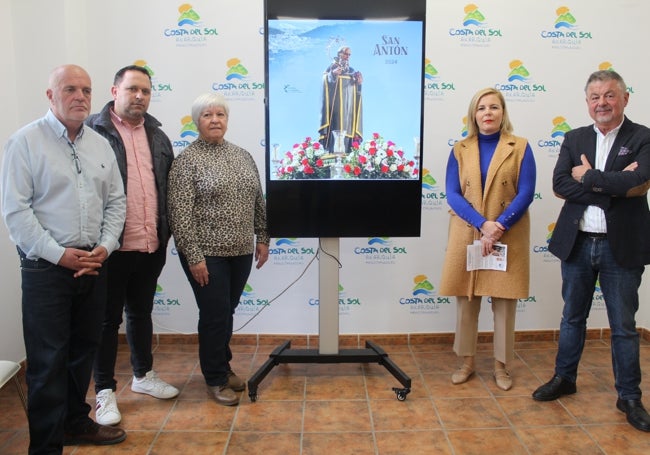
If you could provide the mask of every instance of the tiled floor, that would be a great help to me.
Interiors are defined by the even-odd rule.
[[[405,401],[398,401],[392,387],[401,386],[384,367],[377,364],[286,364],[275,367],[259,386],[257,401],[252,403],[245,392],[238,407],[222,407],[208,399],[198,364],[196,344],[161,344],[156,347],[155,368],[162,377],[182,390],[178,399],[163,401],[131,392],[127,349],[123,345],[118,358],[119,383],[118,400],[128,438],[121,445],[102,447],[66,447],[65,454],[265,454],[326,454],[330,455],[399,454],[649,454],[650,434],[634,430],[616,408],[608,345],[606,341],[593,340],[588,343],[581,365],[577,394],[555,402],[539,403],[531,399],[532,390],[551,377],[556,345],[549,341],[516,343],[516,361],[511,366],[515,387],[506,393],[497,389],[491,375],[491,344],[483,344],[477,357],[478,373],[466,384],[455,386],[450,383],[450,376],[458,362],[449,344],[381,345],[395,363],[412,378],[412,390]],[[26,454],[28,439],[25,417],[12,384],[7,384],[0,393],[0,454]],[[276,345],[241,345],[232,347],[236,354],[233,364],[239,375],[248,375],[256,371]],[[650,372],[650,343],[643,341],[641,354],[643,371]],[[642,385],[646,396],[650,398],[650,379]],[[94,404],[92,389],[87,398]]]

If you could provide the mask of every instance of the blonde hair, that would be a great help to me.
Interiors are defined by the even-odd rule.
[[[513,127],[510,121],[504,97],[502,93],[498,89],[489,87],[480,90],[475,94],[470,102],[468,110],[466,128],[467,126],[467,138],[471,138],[477,136],[479,131],[478,125],[476,123],[476,110],[481,98],[487,95],[496,95],[502,107],[503,112],[502,121],[500,127],[500,131],[509,134],[513,132]]]

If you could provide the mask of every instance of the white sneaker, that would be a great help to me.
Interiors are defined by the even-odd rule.
[[[104,389],[96,394],[96,420],[98,424],[111,426],[118,424],[121,420],[121,414],[117,406],[115,394],[112,389]]]
[[[175,397],[179,394],[179,390],[173,386],[165,382],[156,375],[155,371],[151,370],[142,378],[138,379],[134,375],[131,387],[132,392],[147,394],[160,399],[167,399]]]

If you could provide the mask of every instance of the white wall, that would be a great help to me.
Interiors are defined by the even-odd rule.
[[[20,301],[20,279],[17,254],[13,245],[10,241],[4,223],[0,223],[0,249],[2,253],[0,257],[0,288],[2,292],[2,299],[0,305],[0,311],[2,315],[0,319],[0,359],[21,360],[24,356],[24,350],[22,338]],[[0,128],[0,140],[4,143],[6,139],[19,125],[17,108],[18,104],[18,94],[16,88],[16,80],[14,42],[14,36],[13,21],[6,20],[4,25],[0,30],[0,40],[5,63],[0,66],[0,106],[4,106]],[[2,0],[0,6],[5,13],[5,17],[12,18],[12,6],[8,0]]]
[[[547,2],[495,0],[476,4],[486,18],[480,26],[462,25],[467,0],[428,1],[426,59],[439,73],[425,81],[425,127],[423,168],[436,182],[424,190],[422,236],[416,239],[388,239],[389,246],[407,253],[376,257],[358,252],[369,246],[369,239],[341,239],[341,333],[453,332],[455,306],[436,294],[446,239],[447,217],[444,199],[444,164],[452,142],[459,138],[469,99],[478,88],[498,84],[506,85],[510,62],[520,59],[531,74],[526,86],[544,86],[544,92],[506,94],[516,133],[530,139],[538,165],[538,197],[532,207],[532,275],[530,300],[520,302],[517,330],[558,328],[561,308],[559,262],[543,251],[550,224],[556,219],[561,202],[552,196],[550,176],[559,147],[550,145],[553,118],[563,115],[572,128],[589,123],[582,90],[587,75],[606,62],[623,75],[632,91],[627,113],[632,120],[649,125],[650,88],[645,60],[637,51],[648,42],[650,32],[645,22],[650,5],[640,0],[630,0],[613,5],[602,0],[580,0],[549,6]],[[217,32],[193,41],[181,41],[165,32],[183,28],[177,25],[179,0],[114,0],[110,2],[89,2],[82,0],[0,0],[6,19],[0,32],[0,50],[4,60],[0,73],[0,144],[18,127],[44,114],[47,108],[45,89],[49,70],[62,63],[75,63],[87,68],[93,80],[93,111],[98,111],[109,98],[111,80],[116,69],[143,59],[155,71],[154,82],[158,88],[150,109],[180,151],[183,144],[179,129],[194,97],[224,80],[229,59],[238,58],[246,66],[250,83],[264,82],[262,0],[197,0],[190,3],[202,19],[199,29]],[[243,325],[259,308],[259,302],[270,301],[303,271],[317,246],[316,239],[274,239],[272,260],[260,271],[254,271],[236,317],[236,327]],[[313,264],[302,279],[245,328],[242,333],[317,333],[317,263]],[[20,319],[20,287],[17,257],[3,224],[0,228],[0,287],[3,293],[0,323],[0,357],[18,360],[24,356]],[[197,309],[172,248],[161,279],[154,312],[158,332],[195,332]],[[248,149],[264,169],[263,90],[226,94],[231,100],[230,140]],[[559,6],[566,6],[577,20],[573,32],[582,37],[555,44],[541,35],[553,29]],[[414,282],[425,279],[435,288],[421,308],[402,303],[413,296]],[[650,296],[650,285],[645,279],[637,325],[650,328],[650,308],[642,303]],[[596,294],[590,327],[606,327],[608,320]],[[490,310],[481,312],[481,330],[491,330]],[[290,241],[299,254],[282,253],[279,240]],[[458,34],[466,29],[477,33],[474,37]]]

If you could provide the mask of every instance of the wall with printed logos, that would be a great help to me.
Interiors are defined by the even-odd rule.
[[[611,5],[600,0],[576,0],[552,4],[533,0],[474,2],[450,0],[428,2],[426,31],[425,120],[423,151],[422,235],[418,238],[357,238],[340,240],[340,333],[408,333],[453,332],[456,312],[453,299],[438,294],[448,223],[444,178],[446,160],[453,142],[463,137],[463,122],[471,95],[481,87],[496,86],[504,92],[516,134],[527,137],[535,153],[538,171],[536,195],[531,210],[531,296],[519,302],[517,330],[553,329],[559,326],[561,307],[559,262],[545,248],[561,203],[552,193],[551,174],[565,131],[589,123],[583,89],[588,74],[600,68],[614,68],[625,78],[631,95],[626,114],[637,123],[650,124],[647,108],[650,93],[645,66],[636,49],[650,38],[646,21],[650,8],[646,2],[631,0]],[[76,63],[86,68],[93,79],[93,111],[98,111],[109,98],[114,71],[127,64],[138,63],[151,69],[154,92],[149,112],[160,120],[178,153],[197,136],[189,118],[191,102],[202,92],[221,91],[230,101],[231,113],[227,139],[249,150],[264,174],[264,48],[262,0],[157,0],[90,2],[79,0],[0,0],[6,19],[0,32],[0,46],[5,63],[0,70],[2,117],[0,136],[2,144],[15,129],[45,113],[48,106],[45,91],[49,70],[62,63]],[[318,239],[272,239],[270,261],[260,270],[253,270],[236,314],[235,328],[241,333],[313,334],[318,332],[318,262],[313,259],[318,247]],[[194,300],[172,245],[155,300],[154,318],[157,333],[195,333],[197,316]],[[4,295],[0,325],[0,356],[17,359],[24,355],[20,329],[20,289],[17,257],[4,226],[0,226],[0,273]],[[608,327],[601,292],[596,291],[589,327]],[[479,329],[492,330],[491,310],[485,301]],[[650,309],[642,304],[637,318],[639,327],[650,327]],[[227,73],[236,64],[246,69],[245,77],[233,84]],[[193,9],[195,22],[182,21],[182,12]],[[641,289],[642,303],[650,294],[647,281]],[[399,207],[391,207],[387,216],[399,216]],[[604,15],[594,5],[601,1],[608,14]],[[306,269],[302,278],[276,299]],[[249,321],[263,307],[261,315]]]

